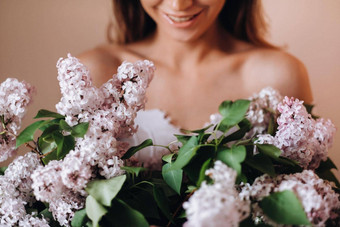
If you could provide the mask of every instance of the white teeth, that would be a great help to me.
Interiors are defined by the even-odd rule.
[[[176,17],[168,15],[169,18],[175,22],[185,22],[190,20],[195,16],[181,17]]]

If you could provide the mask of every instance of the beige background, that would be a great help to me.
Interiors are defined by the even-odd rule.
[[[36,86],[38,92],[24,122],[24,127],[28,124],[38,109],[43,108],[53,110],[60,97],[55,64],[59,57],[65,57],[68,52],[76,55],[88,49],[106,41],[106,26],[109,20],[110,8],[110,0],[0,0],[0,82],[9,77],[15,77],[21,80],[23,79]],[[306,66],[309,72],[316,108],[316,113],[333,121],[338,129],[340,125],[340,101],[340,66],[339,62],[340,56],[340,0],[263,0],[264,6],[271,29],[269,39],[276,44],[287,46],[287,51],[298,57]],[[338,132],[330,156],[340,168],[340,133]]]

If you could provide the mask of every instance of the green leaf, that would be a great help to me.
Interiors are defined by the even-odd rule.
[[[34,138],[34,134],[37,129],[42,126],[45,122],[46,121],[43,120],[35,122],[27,127],[17,136],[16,143],[16,148],[17,148],[21,145],[28,142],[33,140]]]
[[[186,134],[189,134],[194,133],[201,134],[203,133],[208,129],[214,125],[212,124],[209,125],[203,128],[195,130],[191,130],[181,129],[181,133],[182,132]]]
[[[47,142],[52,142],[53,138],[52,140],[52,134],[57,131],[59,131],[59,126],[56,124],[50,124],[52,125],[48,125],[50,126],[45,128],[40,136],[40,139],[44,139]]]
[[[91,219],[93,223],[93,225],[94,227],[98,227],[99,226],[98,224],[99,222],[102,218],[108,211],[106,208],[93,197],[90,194],[86,199],[86,213],[90,220]]]
[[[331,170],[333,169],[337,170],[337,168],[335,164],[334,164],[330,158],[326,158],[328,159],[326,161],[322,161],[319,166],[315,171],[318,176],[323,179],[326,180],[334,182],[336,185],[336,186],[340,188],[340,184],[338,180]]]
[[[6,167],[0,167],[0,175],[4,175],[5,172],[8,167],[4,166]]]
[[[340,188],[340,184],[338,180],[334,174],[330,169],[326,170],[325,170],[321,172],[316,170],[316,174],[321,178],[324,180],[328,180],[329,181],[334,182],[337,187]]]
[[[129,173],[136,175],[138,178],[139,173],[142,171],[148,170],[146,168],[142,167],[141,167],[124,166],[120,168],[123,170],[124,170]]]
[[[113,198],[117,195],[124,183],[126,179],[126,175],[122,175],[120,176],[114,177],[110,179],[100,180],[102,179],[94,180],[90,182],[89,182],[85,190],[99,202],[99,203],[109,207],[111,206],[111,202]]]
[[[179,219],[187,218],[186,217],[186,213],[184,209],[176,218]]]
[[[205,161],[202,166],[200,170],[199,177],[196,185],[199,187],[204,180],[206,176],[205,173],[208,168],[209,168],[211,161],[211,159],[209,159]]]
[[[52,135],[55,142],[57,146],[57,159],[59,160],[63,158],[62,155],[63,146],[64,140],[64,136],[58,131],[57,131],[52,134]]]
[[[49,208],[46,208],[40,212],[38,216],[38,217],[42,218],[40,217],[44,217],[44,218],[49,220],[48,222],[49,226],[54,227],[61,227],[59,223],[60,222],[58,222],[54,219],[52,213],[47,209]]]
[[[257,149],[258,147],[259,152],[276,160],[278,159],[282,152],[280,149],[275,146],[271,144],[256,144]]]
[[[184,144],[180,149],[178,153],[178,156],[171,166],[171,170],[180,169],[181,169],[190,162],[190,161],[196,153],[199,147],[198,146],[198,139],[196,136],[192,136],[187,143]]]
[[[50,153],[46,155],[42,160],[45,165],[47,165],[50,161],[54,160],[58,160],[57,156],[57,152],[52,152],[51,153],[47,152],[45,153]],[[54,141],[53,144],[52,142],[48,148],[49,149],[51,149],[51,151],[54,149],[56,149],[57,146],[56,145]],[[52,146],[56,146],[54,148]]]
[[[275,128],[275,121],[274,116],[271,115],[269,121],[267,132],[267,134],[274,135],[275,131],[276,131]]]
[[[76,211],[73,218],[71,222],[71,226],[74,227],[81,227],[85,225],[87,221],[86,209],[83,209]]]
[[[173,163],[168,163],[162,166],[162,174],[163,178],[168,185],[176,192],[180,195],[180,192],[183,174],[183,170],[181,169],[171,169]]]
[[[49,117],[56,118],[64,118],[66,117],[58,113],[43,109],[42,109],[40,110],[39,110],[37,114],[34,118],[34,119],[41,118]]]
[[[191,185],[189,185],[187,191],[186,189],[185,193],[192,193],[193,191],[199,189],[195,186]]]
[[[312,111],[315,105],[314,105],[303,103],[303,104],[305,107],[308,113],[311,114],[311,115],[313,119],[317,119],[320,118],[320,117],[313,114]]]
[[[245,117],[238,125],[240,129],[229,135],[224,138],[221,143],[222,144],[228,143],[228,142],[242,139],[245,135],[251,128],[251,123]]]
[[[188,141],[191,137],[192,136],[184,135],[179,135],[175,134],[174,136],[176,137],[178,141],[182,143],[182,145],[183,145],[188,142]]]
[[[173,153],[165,155],[162,157],[162,160],[168,163],[171,163],[172,162],[172,158],[175,154],[176,153]]]
[[[219,111],[223,117],[223,125],[233,126],[237,124],[244,118],[247,111],[249,107],[250,101],[248,100],[239,99],[234,102],[230,101],[224,101],[219,107]]]
[[[119,199],[123,201],[127,204],[132,208],[140,212],[147,218],[160,219],[158,206],[157,205],[156,201],[154,200],[153,189],[154,185],[151,183],[147,181],[143,181],[135,184],[131,186],[126,190],[122,190],[119,194]]]
[[[89,126],[89,123],[87,122],[82,122],[84,123],[80,123],[72,127],[71,135],[75,137],[79,137],[83,138],[87,131]]]
[[[59,125],[60,120],[63,120],[61,119],[53,119],[51,120],[46,120],[46,123],[42,125],[39,129],[42,131],[44,131],[49,127],[52,125]]]
[[[274,193],[262,199],[259,204],[262,209],[267,216],[274,221],[279,224],[294,225],[311,225],[304,211],[302,204],[293,192],[289,190]]]
[[[149,227],[149,225],[147,221],[143,215],[138,211],[132,208],[122,200],[114,199],[112,204],[112,208],[110,209],[110,213],[108,213],[105,217],[109,223],[108,223],[104,226],[121,227],[126,227],[130,226],[137,227]]]
[[[50,142],[46,142],[43,140],[39,138],[38,145],[39,143],[39,151],[44,154],[47,154],[56,149],[57,149],[57,145],[54,141]]]
[[[67,135],[69,136],[64,136],[63,142],[62,149],[59,154],[59,151],[58,154],[58,159],[63,159],[70,151],[74,149],[75,145],[75,140],[73,136],[71,135]]]
[[[214,159],[216,156],[216,154],[215,147],[211,146],[207,147],[204,147],[204,150],[203,148],[198,150],[196,154],[192,159],[183,169],[183,170],[185,174],[190,180],[196,184],[199,180],[200,171],[206,160],[210,159]]]
[[[260,154],[255,155],[253,158],[247,158],[245,162],[246,164],[255,169],[263,173],[266,173],[272,177],[275,177],[276,175],[274,167],[272,162],[270,158],[260,153]]]
[[[321,162],[318,168],[317,167],[317,171],[323,172],[321,171],[328,170],[333,169],[333,168],[337,170],[337,167],[336,166],[330,158],[326,158],[328,159],[325,161],[321,161]]]
[[[122,159],[127,159],[131,157],[137,152],[142,149],[146,147],[151,146],[153,145],[153,141],[150,139],[146,139],[148,140],[143,141],[140,145],[131,147],[132,148],[129,148],[127,152],[123,155]]]
[[[306,109],[309,114],[312,114],[312,109],[316,106],[312,104],[303,103],[303,105],[304,105]]]
[[[237,173],[239,176],[241,173],[241,163],[245,160],[246,154],[246,148],[243,146],[237,146],[233,145],[231,148],[227,148],[217,152],[217,159],[220,160],[230,167],[234,169]]]
[[[154,186],[153,188],[153,192],[154,198],[158,206],[162,212],[168,219],[172,221],[171,211],[170,209],[169,202],[164,192],[161,187]]]
[[[68,124],[66,121],[62,119],[63,120],[60,120],[59,124],[61,129],[66,131],[69,132],[70,132],[74,129],[69,125]]]
[[[291,166],[295,167],[299,167],[298,162],[294,160],[284,157],[280,156],[279,158],[273,159],[277,162],[282,164]]]

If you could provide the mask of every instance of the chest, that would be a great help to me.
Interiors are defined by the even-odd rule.
[[[147,91],[147,95],[148,101],[146,105],[146,109],[152,109],[156,108],[164,111],[172,118],[172,123],[180,127],[188,129],[194,129],[202,127],[204,123],[209,122],[210,115],[218,111],[218,107],[223,100],[233,100],[241,98],[247,98],[251,93],[245,89],[242,73],[240,69],[231,67],[227,68],[222,68],[209,69],[193,70],[191,75],[186,74],[173,70],[165,69],[161,67],[157,67],[155,76]]]

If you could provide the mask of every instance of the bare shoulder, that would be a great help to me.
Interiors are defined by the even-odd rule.
[[[266,86],[270,86],[280,91],[282,95],[292,96],[303,100],[307,103],[312,103],[313,100],[307,71],[302,62],[293,56],[281,50],[269,49],[258,49],[253,51],[248,55],[243,68],[243,74],[245,77],[247,86],[251,89],[255,89],[259,90]]]
[[[93,49],[87,51],[77,56],[81,63],[85,65],[89,69],[91,77],[93,81],[94,85],[99,86],[105,82],[112,77],[112,75],[116,73],[117,68],[121,63],[120,56],[112,53],[119,53],[119,47],[114,46],[110,45],[110,51],[108,45],[103,45],[105,46],[100,46]],[[117,49],[117,51],[112,51],[112,49]]]

